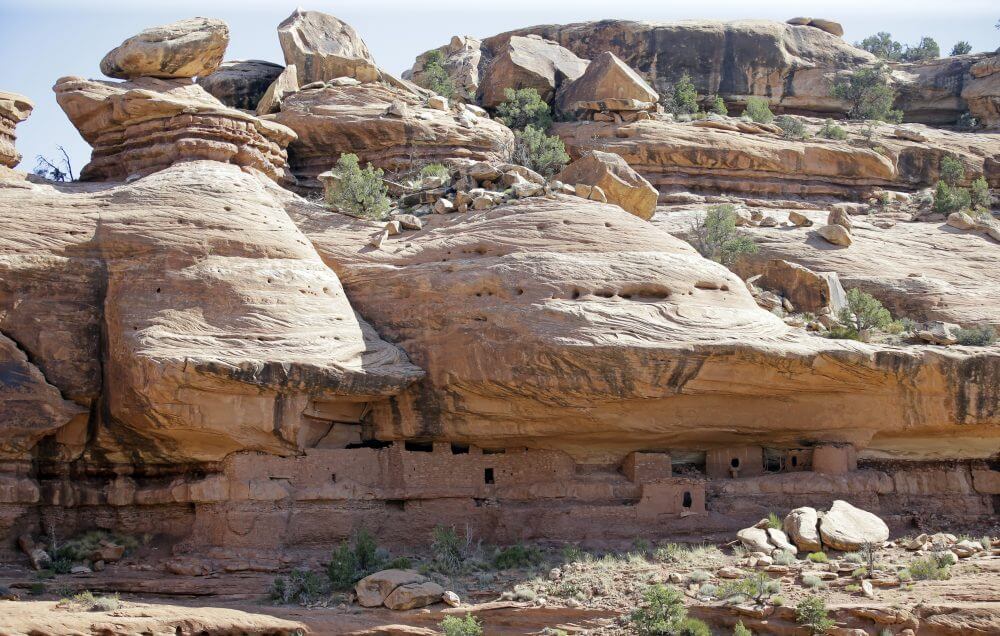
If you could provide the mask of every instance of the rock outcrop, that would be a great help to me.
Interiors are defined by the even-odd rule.
[[[468,102],[475,102],[480,82],[480,66],[482,58],[481,40],[470,36],[453,36],[449,44],[432,50],[439,52],[443,59],[442,65],[448,74],[456,92],[453,96]],[[403,78],[411,80],[420,85],[424,85],[429,51],[417,56],[413,67],[403,73]]]
[[[357,154],[362,165],[369,162],[390,172],[417,169],[426,164],[457,159],[500,162],[506,160],[513,145],[513,134],[508,128],[490,119],[457,109],[445,111],[428,107],[422,97],[379,82],[298,91],[285,97],[274,121],[295,131],[297,138],[289,148],[292,169],[302,185],[317,187],[316,176],[333,166],[340,153],[351,152]],[[404,107],[396,116],[388,112],[395,103]]]
[[[483,77],[479,92],[480,105],[493,109],[505,100],[505,89],[535,88],[543,100],[551,101],[563,82],[575,80],[583,74],[589,62],[578,57],[564,47],[536,35],[509,37],[502,45],[494,49]]]
[[[210,74],[198,77],[197,81],[206,91],[228,107],[242,110],[255,111],[264,94],[285,68],[274,63],[258,60],[224,61],[217,69]]]
[[[993,128],[1000,126],[1000,54],[994,54],[978,61],[968,69],[971,79],[964,83],[960,97],[967,102],[969,111],[979,122],[988,127]]]
[[[28,117],[33,109],[33,103],[25,96],[15,93],[0,91],[0,166],[14,167],[20,162],[21,156],[16,150],[15,145],[16,136],[15,131],[17,125]]]
[[[203,18],[192,18],[161,26],[149,28],[130,38],[108,53],[100,63],[101,72],[108,77],[123,79],[133,79],[141,77],[170,78],[188,78],[209,75],[219,67],[229,42],[228,26],[220,20]]]
[[[257,169],[277,181],[290,180],[285,148],[295,137],[295,133],[283,126],[225,106],[201,87],[187,79],[165,80],[144,77],[121,83],[88,80],[76,77],[63,77],[54,86],[57,101],[81,135],[93,148],[91,160],[81,171],[82,180],[120,180],[133,175],[147,174],[181,161],[196,159],[209,159]]]
[[[651,218],[655,210],[658,193],[646,180],[637,173],[618,155],[597,151],[589,151],[566,167],[555,178],[567,184],[583,184],[600,187],[605,196],[607,202],[618,205],[630,213],[647,220]]]
[[[278,35],[286,65],[296,65],[299,86],[319,81],[323,82],[342,77],[349,77],[364,82],[373,82],[381,79],[381,74],[366,44],[354,28],[331,15],[315,11],[303,11],[298,9],[278,26]]]
[[[606,51],[595,58],[580,77],[565,85],[558,95],[558,108],[563,112],[570,113],[578,109],[576,103],[609,100],[634,100],[639,102],[656,103],[660,96],[646,83],[644,79],[610,51]]]

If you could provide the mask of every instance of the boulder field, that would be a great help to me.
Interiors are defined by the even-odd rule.
[[[956,113],[973,112],[985,127],[996,125],[995,56],[974,55],[893,67],[908,124],[843,122],[840,139],[819,132],[846,108],[828,92],[835,77],[874,64],[874,57],[841,40],[841,25],[829,20],[648,23],[616,21],[529,28],[481,39],[457,36],[398,79],[380,68],[357,30],[331,15],[297,10],[276,28],[285,64],[225,59],[228,26],[200,17],[142,31],[107,54],[100,69],[118,82],[65,76],[54,81],[57,103],[93,150],[79,181],[55,181],[17,171],[16,128],[33,110],[29,98],[0,91],[0,561],[41,567],[58,540],[96,529],[149,538],[163,557],[145,569],[170,577],[285,569],[328,561],[332,547],[366,529],[392,549],[425,547],[436,527],[465,528],[462,543],[577,542],[591,546],[736,536],[778,575],[777,551],[856,550],[943,519],[955,526],[995,523],[1000,492],[1000,344],[957,340],[959,329],[1000,327],[1000,230],[990,208],[1000,181],[1000,140],[986,129],[957,130]],[[519,136],[494,113],[507,88],[533,88],[559,115],[548,131],[563,142],[569,161],[551,170],[512,163]],[[374,613],[462,601],[439,580],[401,562],[360,576],[348,588]],[[803,135],[721,113],[685,118],[666,115],[661,98],[686,71],[702,96],[720,95],[730,110],[761,94],[802,126]],[[825,338],[858,317],[848,309],[857,288],[912,325],[913,337]],[[385,172],[372,180],[391,197],[383,213],[351,209],[371,192],[337,200],[345,175],[334,166],[343,152]],[[985,206],[945,215],[932,202],[950,160],[962,167],[953,186],[987,191]],[[729,228],[756,248],[735,258],[706,249],[704,218],[729,205]],[[230,609],[205,623],[278,634],[300,625]],[[163,630],[179,610],[166,607],[166,618],[121,614],[138,628]],[[454,82],[448,97],[423,87],[429,72]],[[955,554],[989,553],[986,547],[951,540]],[[100,553],[117,562],[125,549],[111,542]]]

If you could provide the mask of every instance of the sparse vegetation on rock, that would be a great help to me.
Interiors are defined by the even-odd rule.
[[[308,605],[314,603],[327,593],[331,585],[320,575],[307,569],[294,569],[286,576],[275,577],[268,592],[273,602],[284,604],[294,603],[304,605]]]
[[[631,613],[630,618],[631,626],[642,636],[710,636],[711,632],[705,623],[688,617],[683,601],[683,595],[675,588],[657,584],[649,587],[644,594],[642,605]]]
[[[790,139],[804,139],[807,135],[805,126],[801,119],[790,115],[779,115],[774,119],[774,123],[782,129],[784,137]]]
[[[987,346],[993,344],[997,339],[997,332],[992,326],[985,325],[957,329],[953,332],[958,344],[969,346]]]
[[[689,74],[685,71],[675,84],[664,91],[661,99],[661,103],[666,111],[675,115],[690,115],[699,111],[697,91],[693,83]]]
[[[831,119],[826,119],[817,134],[821,137],[828,139],[839,140],[843,140],[847,138],[847,133],[845,129],[837,124]]]
[[[836,81],[833,88],[833,96],[848,102],[849,106],[848,115],[854,120],[871,120],[893,122],[902,121],[902,112],[893,108],[896,93],[890,86],[888,68],[883,65],[858,69]]]
[[[955,56],[969,54],[972,50],[971,44],[964,40],[956,43],[953,47],[950,53],[950,56]]]
[[[482,626],[478,619],[470,614],[466,614],[466,617],[448,616],[440,623],[441,630],[445,636],[480,636],[483,632]]]
[[[825,602],[822,597],[813,595],[806,598],[797,604],[796,609],[796,619],[799,624],[811,630],[815,634],[824,634],[834,626],[835,622],[828,617],[828,613],[826,609]]]
[[[552,177],[568,164],[570,156],[566,153],[563,141],[557,136],[545,134],[543,130],[531,124],[516,133],[514,150],[511,157],[514,162],[529,168],[546,177]]]
[[[356,216],[376,220],[383,220],[387,217],[391,207],[391,201],[387,192],[387,188],[383,182],[383,171],[369,164],[364,168],[360,167],[357,155],[349,152],[340,156],[333,170],[337,178],[336,183],[327,189],[327,203],[335,207],[342,212]]]
[[[420,85],[444,97],[451,98],[455,92],[455,85],[444,65],[444,54],[438,50],[430,50],[425,55],[423,74],[421,76]]]
[[[507,88],[504,93],[506,99],[497,107],[496,112],[497,119],[515,131],[521,131],[530,126],[544,133],[552,125],[552,118],[550,106],[542,99],[538,91],[532,88],[516,89]]]
[[[752,238],[738,230],[736,223],[737,216],[734,205],[728,204],[721,204],[710,208],[705,216],[694,228],[695,238],[695,246],[702,255],[724,265],[731,265],[740,255],[756,253],[758,249]]]
[[[774,118],[773,114],[770,109],[769,104],[767,99],[760,97],[749,97],[747,102],[744,115],[757,123],[762,123],[766,124],[771,122]]]

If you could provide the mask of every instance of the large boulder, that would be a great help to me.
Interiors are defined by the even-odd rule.
[[[766,529],[755,526],[743,529],[737,532],[737,537],[745,548],[752,552],[762,552],[769,555],[774,548],[770,543]]]
[[[507,127],[486,117],[479,117],[466,110],[445,111],[428,107],[424,100],[402,89],[377,82],[300,91],[284,97],[275,121],[295,131],[297,139],[289,149],[291,166],[301,186],[320,187],[316,177],[334,164],[341,152],[356,153],[363,165],[369,162],[390,172],[409,170],[431,163],[445,163],[460,159],[496,162],[506,161],[513,142],[513,134]],[[390,108],[397,115],[389,115]]]
[[[425,84],[427,63],[432,50],[440,53],[443,59],[442,64],[452,83],[456,93],[451,97],[466,101],[475,101],[478,92],[480,81],[479,67],[482,57],[481,40],[470,36],[453,36],[449,44],[428,51],[418,56],[411,68],[403,73],[403,78],[411,80],[421,86]]]
[[[821,237],[830,243],[838,246],[847,247],[851,245],[853,241],[850,232],[843,225],[837,224],[829,224],[819,228],[816,232]]]
[[[630,213],[647,220],[651,218],[655,211],[658,194],[655,188],[632,168],[619,155],[597,151],[590,151],[571,163],[557,175],[556,179],[568,184],[585,184],[591,186],[599,186],[604,192],[608,202],[618,205]]]
[[[283,66],[269,62],[258,60],[225,61],[216,70],[209,75],[198,77],[197,83],[226,106],[243,110],[255,110],[263,95],[284,70]]]
[[[487,108],[494,108],[505,100],[505,89],[535,88],[544,100],[551,101],[560,85],[565,81],[575,80],[583,74],[588,64],[587,60],[579,58],[571,51],[550,40],[534,35],[511,37],[491,60],[483,78],[479,94],[481,105]]]
[[[27,119],[33,108],[33,103],[25,96],[13,92],[0,91],[0,165],[14,168],[19,162],[22,156],[16,151],[15,144],[16,136],[15,131],[17,124]]]
[[[361,579],[354,587],[358,602],[363,607],[377,607],[383,605],[386,598],[398,587],[402,585],[419,584],[428,581],[427,577],[412,570],[394,569],[387,569],[372,574]]]
[[[428,580],[418,583],[411,583],[398,586],[386,597],[384,603],[387,608],[394,610],[408,610],[427,606],[442,601],[445,590],[440,584]]]
[[[610,51],[606,51],[593,60],[581,76],[565,86],[558,94],[558,106],[562,112],[573,112],[575,103],[608,100],[608,99],[635,100],[641,102],[658,102],[659,94],[637,73]]]
[[[198,17],[150,28],[128,39],[107,54],[100,63],[101,72],[110,78],[131,79],[141,77],[170,78],[187,78],[209,75],[219,67],[229,42],[229,31],[227,25],[221,20]]]
[[[783,522],[783,529],[800,551],[805,552],[814,552],[822,549],[818,527],[819,518],[816,509],[809,507],[802,507],[791,510]]]
[[[286,65],[296,65],[299,86],[318,81],[324,82],[341,77],[351,77],[363,82],[375,82],[381,75],[366,44],[353,27],[331,15],[320,12],[296,10],[278,26],[278,34]]]
[[[286,95],[297,92],[299,88],[297,77],[297,69],[295,65],[289,65],[283,69],[276,79],[268,87],[256,106],[256,114],[259,116],[271,114],[278,112]]]
[[[255,169],[278,181],[291,181],[285,148],[295,137],[295,133],[286,127],[225,106],[200,86],[187,80],[166,80],[143,77],[130,82],[102,82],[73,77],[59,78],[54,88],[57,101],[83,138],[93,146],[91,160],[80,173],[81,180],[120,180],[130,176],[147,174],[185,160],[210,159]]]
[[[756,283],[761,287],[779,293],[791,302],[796,311],[816,313],[825,308],[831,308],[835,314],[841,308],[838,302],[845,294],[835,272],[817,273],[804,266],[782,259],[770,259],[764,266],[761,277]]]
[[[860,509],[843,500],[836,500],[829,511],[825,513],[820,520],[819,527],[821,539],[824,545],[837,550],[848,551],[856,551],[867,543],[879,546],[889,538],[889,528],[877,515]]]

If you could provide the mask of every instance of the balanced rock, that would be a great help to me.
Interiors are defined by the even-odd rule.
[[[880,545],[889,538],[889,530],[886,524],[876,515],[858,508],[843,500],[836,500],[829,511],[821,518],[819,528],[823,544],[837,550],[848,551],[855,551],[861,548],[866,543]]]
[[[121,79],[132,79],[140,77],[170,78],[186,78],[206,76],[215,71],[222,61],[229,42],[229,31],[227,25],[221,20],[198,17],[150,28],[128,39],[107,54],[100,63],[101,72],[109,77]]]
[[[226,106],[233,108],[252,111],[256,109],[261,99],[275,80],[279,77],[285,67],[269,62],[258,60],[225,61],[211,74],[197,77],[197,83]]]
[[[801,552],[814,552],[822,549],[818,528],[818,514],[815,508],[808,507],[802,507],[791,510],[782,523],[784,530]]]
[[[841,37],[844,35],[844,31],[843,27],[840,23],[827,19],[817,18],[809,21],[808,25],[836,36]]]
[[[560,110],[570,113],[575,103],[613,99],[635,100],[641,102],[658,102],[659,95],[641,76],[610,51],[606,51],[593,60],[581,76],[564,87],[557,96]]]
[[[554,42],[535,35],[524,36],[512,36],[505,46],[489,64],[480,88],[480,104],[487,108],[494,108],[505,100],[505,89],[535,88],[543,99],[550,102],[561,82],[575,80],[583,74],[589,62],[578,57],[569,50]]]
[[[362,82],[375,82],[381,75],[367,46],[354,28],[334,16],[315,11],[302,11],[298,9],[278,26],[278,34],[286,65],[296,65],[299,86],[303,86],[316,81],[326,82],[339,77],[352,77]]]
[[[582,184],[600,187],[604,193],[608,202],[618,205],[628,212],[646,220],[650,219],[655,211],[658,194],[657,190],[639,174],[619,155],[600,151],[589,151],[566,167],[556,176],[557,180],[567,183]]]
[[[818,235],[830,243],[837,245],[846,247],[852,245],[852,240],[850,232],[844,226],[837,224],[830,224],[822,227],[817,230]]]
[[[258,116],[276,113],[281,109],[282,102],[286,95],[294,93],[299,90],[297,75],[297,67],[293,64],[284,68],[274,81],[268,87],[256,106],[256,112]]]
[[[22,156],[16,151],[15,144],[16,137],[15,130],[17,124],[27,119],[33,108],[33,103],[26,97],[16,93],[0,91],[0,165],[14,168],[19,162]]]

